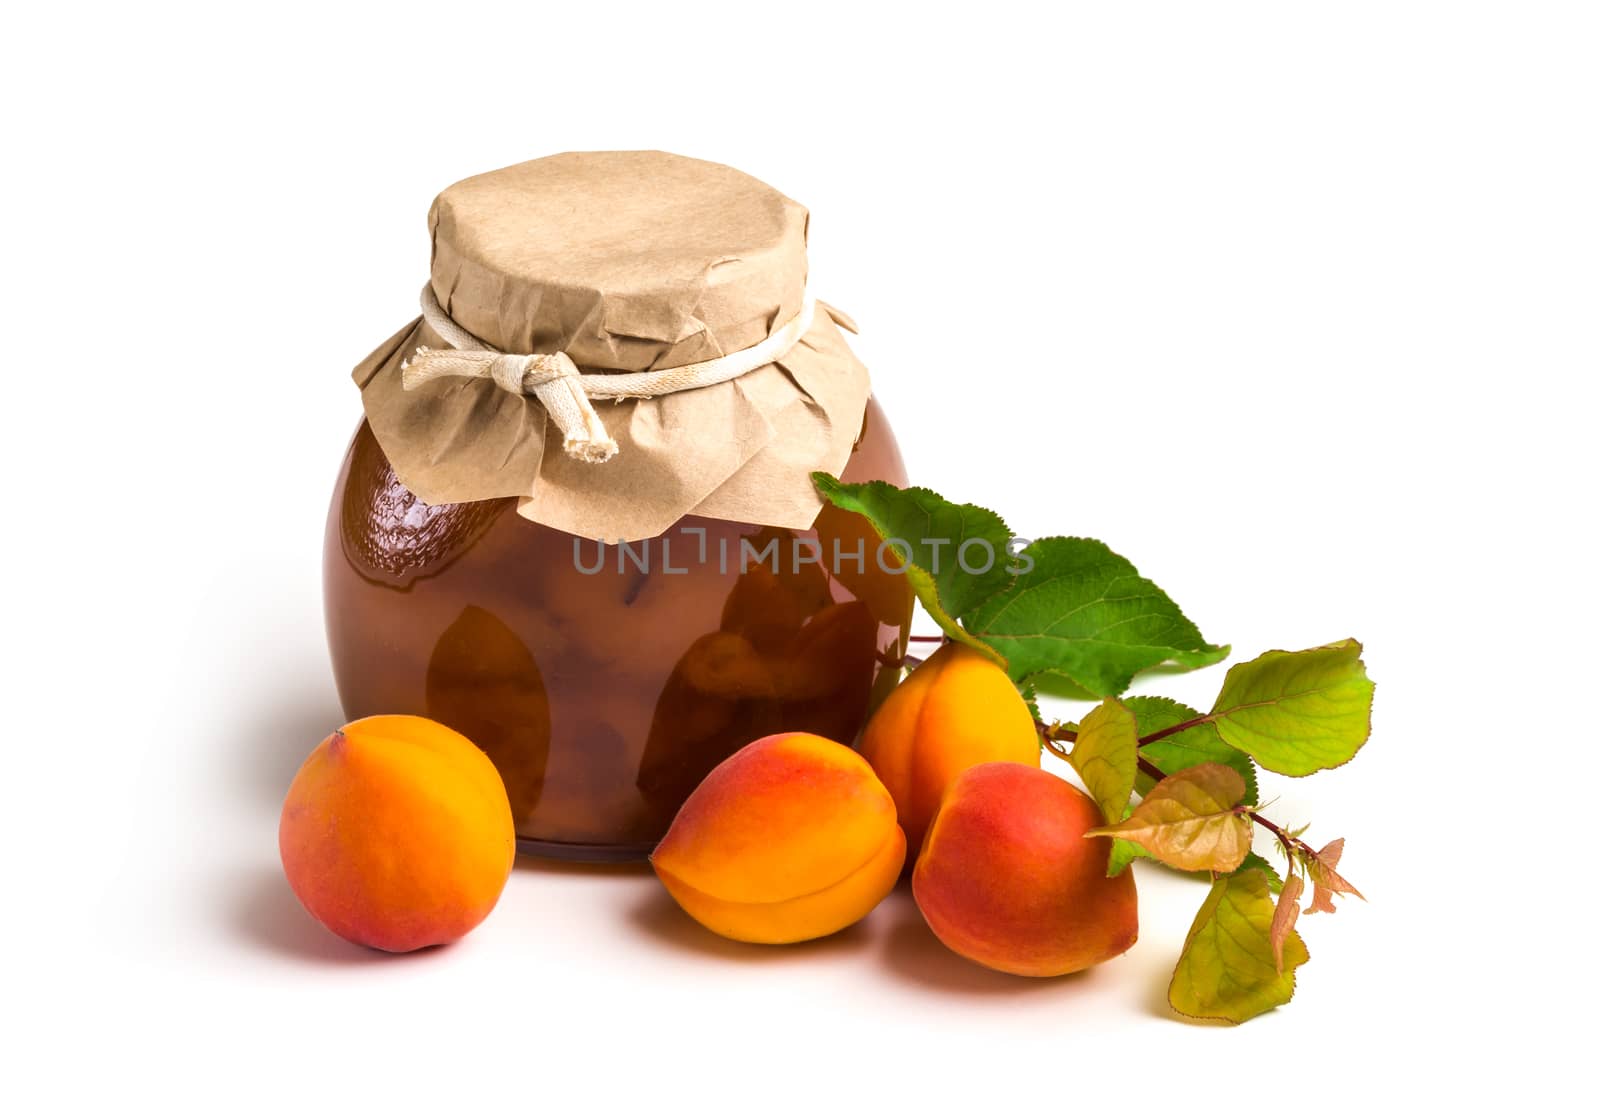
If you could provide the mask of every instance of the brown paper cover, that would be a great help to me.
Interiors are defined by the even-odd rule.
[[[511,354],[564,351],[585,371],[648,371],[696,363],[754,345],[799,312],[806,290],[806,210],[770,187],[726,166],[658,152],[565,153],[470,178],[445,189],[431,209],[433,291],[454,320],[487,344]],[[650,399],[595,404],[620,452],[605,464],[585,463],[566,455],[538,400],[506,392],[487,380],[441,379],[406,392],[399,367],[419,346],[445,343],[418,318],[368,356],[353,372],[371,427],[402,482],[429,505],[517,496],[523,517],[579,536],[612,542],[657,536],[686,514],[795,529],[809,527],[821,507],[808,476],[812,470],[842,471],[861,428],[871,382],[826,308],[819,308],[810,330],[780,360],[725,383]]]

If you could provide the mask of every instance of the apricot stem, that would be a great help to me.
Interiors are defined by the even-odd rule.
[[[1306,842],[1291,837],[1287,832],[1255,811],[1250,811],[1249,816],[1251,820],[1273,833],[1283,848],[1289,865],[1288,873],[1293,874],[1295,857],[1298,853],[1302,865],[1309,868],[1308,858],[1315,857],[1317,852]]]
[[[1070,762],[1070,755],[1059,747],[1053,739],[1047,734],[1048,728],[1040,723],[1039,728],[1041,736],[1041,743],[1047,751],[1061,760]]]
[[[915,670],[925,659],[907,654],[896,657],[892,656],[885,652],[880,652],[877,657],[880,665],[890,668],[906,668]],[[948,637],[940,635],[910,635],[906,638],[908,643],[944,643]]]

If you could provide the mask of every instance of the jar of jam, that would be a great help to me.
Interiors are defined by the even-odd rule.
[[[660,153],[585,153],[546,158],[457,183],[438,197],[430,214],[434,257],[421,320],[406,326],[355,370],[366,408],[336,483],[325,536],[325,606],[335,678],[347,716],[413,712],[455,727],[485,750],[506,783],[523,852],[601,861],[645,856],[704,774],[732,752],[764,735],[801,729],[851,743],[877,697],[894,683],[908,636],[913,598],[896,561],[861,518],[820,502],[809,473],[906,483],[901,455],[864,372],[838,331],[844,315],[808,298],[805,257],[806,211],[771,188],[727,167]]]

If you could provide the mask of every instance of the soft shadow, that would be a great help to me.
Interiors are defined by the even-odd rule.
[[[1077,701],[1098,701],[1100,698],[1091,693],[1073,680],[1062,675],[1047,672],[1036,675],[1032,683],[1037,692],[1042,695]]]
[[[1150,984],[1144,1008],[1149,1015],[1190,1026],[1232,1028],[1232,1024],[1222,1020],[1193,1018],[1181,1014],[1172,1008],[1168,999],[1170,976],[1162,975]]]
[[[769,965],[815,961],[823,958],[861,953],[870,940],[865,921],[827,937],[791,945],[758,945],[729,940],[711,932],[690,918],[665,891],[649,893],[627,913],[630,923],[647,935],[670,948],[687,953],[726,960]]]
[[[1197,672],[1195,668],[1188,667],[1170,661],[1143,670],[1136,674],[1128,691],[1129,695],[1137,695],[1141,689],[1160,686],[1151,686],[1150,683],[1168,680]],[[1199,667],[1200,670],[1211,667]]]
[[[301,765],[317,745],[346,721],[324,661],[300,671],[280,670],[264,693],[237,712],[237,755],[233,766],[242,795],[254,805],[277,810]]]
[[[1054,978],[1022,977],[994,971],[960,957],[939,941],[915,907],[906,888],[902,885],[883,909],[893,911],[883,949],[883,960],[888,970],[899,978],[947,994],[986,997],[1058,999],[1068,986],[1083,982],[1089,973],[1085,972]]]
[[[1144,1008],[1150,1016],[1185,1022],[1191,1021],[1177,1013],[1171,1006],[1168,1000],[1168,991],[1170,984],[1170,976],[1159,976],[1148,984]]]
[[[252,874],[241,876],[237,884],[231,886],[225,904],[229,909],[226,919],[241,940],[265,952],[302,962],[338,966],[358,966],[380,964],[433,955],[444,947],[426,949],[406,954],[392,954],[355,945],[328,931],[301,906],[286,882],[280,868],[264,866]]]
[[[1046,672],[1036,675],[1032,682],[1032,686],[1040,696],[1078,702],[1098,702],[1101,698],[1064,675]],[[1196,671],[1173,662],[1166,662],[1139,672],[1133,679],[1128,693],[1136,695],[1142,691],[1156,695],[1164,695],[1160,683]]]

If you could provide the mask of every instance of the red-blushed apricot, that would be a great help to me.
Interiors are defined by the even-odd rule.
[[[1138,929],[1136,891],[1131,868],[1110,879],[1105,875],[1111,844],[1107,838],[1083,837],[1104,822],[1094,801],[1065,781],[1037,767],[994,762],[969,769],[950,786],[930,828],[912,877],[914,898],[933,931],[952,951],[993,969],[1024,976],[1054,976],[1078,971],[1122,954],[1136,942]]]
[[[689,796],[651,859],[658,876],[684,910],[712,931],[736,940],[775,944],[803,941],[831,934],[860,920],[887,895],[900,875],[906,847],[889,794],[860,755],[835,741],[808,733],[784,733],[758,739],[719,764]]]
[[[323,741],[302,765],[284,802],[279,831],[280,853],[289,884],[306,909],[333,932],[353,942],[393,953],[456,941],[477,926],[494,907],[510,874],[515,855],[514,825],[506,790],[489,758],[462,735],[438,723],[416,716],[374,716],[351,722]]]
[[[1002,668],[975,649],[953,642],[944,645],[905,679],[874,713],[863,734],[859,747],[893,797],[912,853],[916,853],[947,786],[968,767],[988,762],[1003,761],[1038,766],[1041,752],[1037,732],[1025,700]]]

